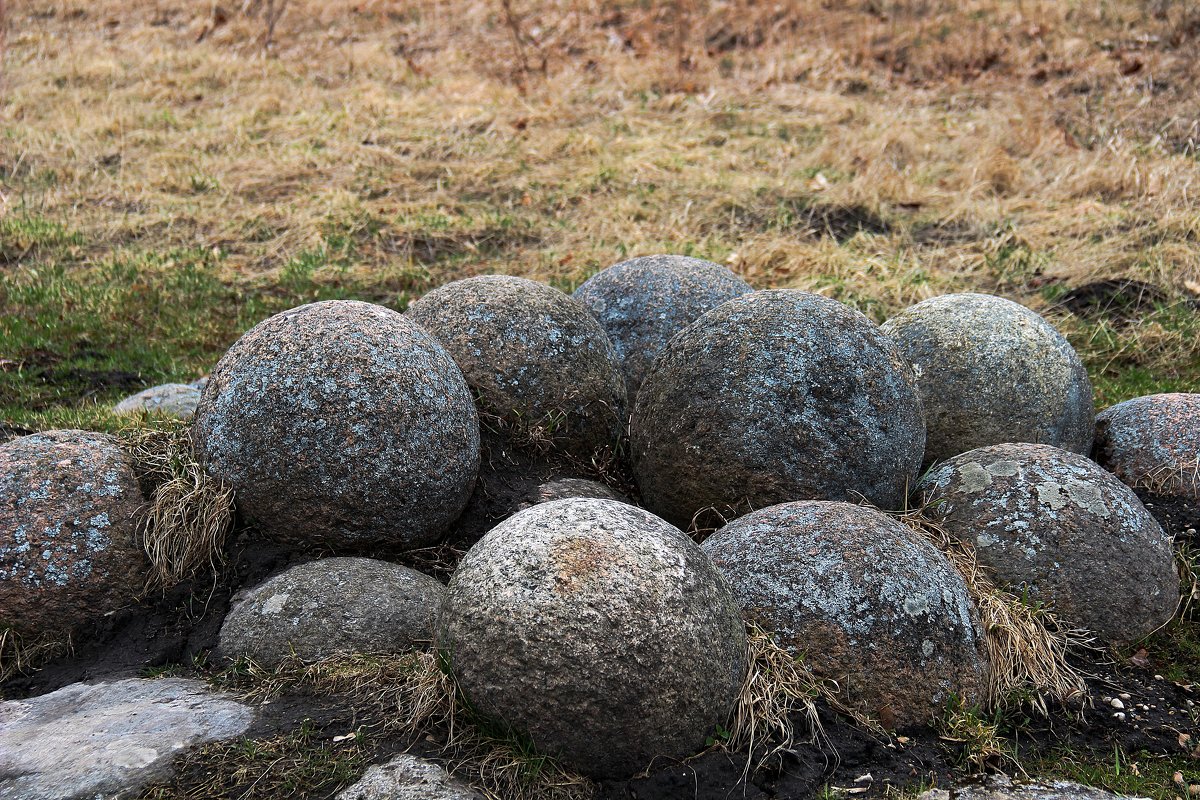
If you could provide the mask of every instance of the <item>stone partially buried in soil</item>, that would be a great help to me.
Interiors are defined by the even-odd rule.
[[[479,464],[479,423],[473,399],[462,374],[446,351],[423,330],[391,309],[356,301],[326,301],[299,307],[268,318],[241,337],[214,368],[197,411],[192,434],[199,457],[209,473],[222,478],[236,490],[239,511],[272,539],[339,549],[381,544],[417,547],[432,542],[459,516],[473,488]]]
[[[630,426],[633,470],[647,507],[679,527],[710,527],[750,509],[798,499],[856,500],[862,497],[883,508],[900,508],[921,464],[926,426],[913,372],[897,349],[865,316],[831,299],[793,290],[771,290],[740,296],[710,311],[675,337],[660,355],[642,385]]]
[[[981,565],[1012,593],[1050,606],[1064,622],[1091,630],[1105,642],[1128,643],[1147,635],[1172,617],[1178,601],[1179,581],[1170,539],[1130,489],[1086,457],[1046,445],[1017,443],[978,448],[953,458],[929,472],[917,487],[929,512],[955,537],[973,546]]]
[[[1128,486],[1153,496],[1175,501],[1194,524],[1200,516],[1200,394],[1166,393],[1135,398],[1110,407],[1097,416],[1093,458]]]
[[[445,595],[445,587],[435,579],[407,567],[373,559],[340,557],[323,559],[293,567],[255,587],[234,603],[221,628],[218,650],[222,657],[233,660],[243,656],[264,667],[272,668],[293,654],[306,663],[340,654],[361,653],[395,653],[428,646],[433,639],[435,618]]]
[[[735,297],[752,292],[752,288],[727,268],[705,260],[679,255],[655,255],[631,259],[604,269],[589,279],[574,292],[573,296],[587,306],[606,331],[621,362],[629,399],[632,403],[644,378],[658,352],[680,331],[706,312]]]
[[[119,415],[126,415],[141,412],[166,416],[184,420],[190,419],[197,408],[203,388],[190,384],[181,384],[173,383],[151,387],[126,398],[114,406],[113,413]]]
[[[679,531],[644,510],[614,500],[569,499],[537,505],[501,523],[466,554],[451,581],[439,623],[438,646],[448,651],[452,670],[466,696],[478,710],[529,736],[536,748],[560,759],[566,767],[597,778],[626,778],[658,756],[677,758],[695,754],[714,727],[727,721],[746,669],[746,641],[742,620],[724,579],[696,544]]]
[[[76,430],[60,430],[25,436],[0,445],[0,629],[9,625],[23,637],[64,636],[75,628],[132,603],[142,589],[150,565],[136,538],[136,525],[145,504],[130,460],[110,435]]]
[[[733,521],[708,538],[701,547],[726,577],[744,612],[773,634],[778,643],[807,664],[817,676],[838,681],[846,702],[890,728],[927,724],[938,718],[954,697],[971,707],[983,700],[987,671],[976,611],[963,578],[939,549],[914,535],[904,524],[874,509],[839,502],[801,501],[761,509]]]
[[[489,275],[452,282],[429,293],[410,305],[405,314],[436,337],[455,359],[478,396],[481,410],[515,429],[515,438],[533,445],[548,445],[588,461],[599,451],[617,446],[625,414],[625,387],[616,353],[604,330],[580,302],[545,284],[511,276]]]
[[[359,781],[338,794],[336,800],[484,800],[483,796],[452,776],[440,765],[410,754],[401,754],[384,764],[371,766]]]
[[[595,481],[578,478],[562,478],[540,484],[526,496],[521,505],[521,509],[543,503],[572,498],[582,498],[605,499],[623,502],[629,502],[628,498],[606,485]]]
[[[990,295],[963,293],[931,298],[907,309],[881,326],[915,366],[927,420],[926,463],[941,461],[977,447],[1006,442],[1031,442],[1047,444],[1084,454],[1090,450],[1093,422],[1093,394],[1085,367],[1066,339],[1039,315],[1010,300]]]

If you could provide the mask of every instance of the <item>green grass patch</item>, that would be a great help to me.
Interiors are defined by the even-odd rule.
[[[1105,751],[1059,748],[1034,761],[1026,761],[1023,766],[1027,773],[1042,778],[1058,778],[1108,790],[1124,796],[1150,797],[1154,800],[1172,800],[1187,795],[1187,789],[1173,781],[1176,771],[1195,780],[1197,763],[1185,754],[1169,756],[1157,755],[1143,751],[1129,753],[1117,744],[1111,750]]]
[[[0,218],[0,265],[13,264],[41,255],[49,251],[69,251],[81,247],[85,242],[81,234],[69,230],[60,223],[27,213],[18,213]]]

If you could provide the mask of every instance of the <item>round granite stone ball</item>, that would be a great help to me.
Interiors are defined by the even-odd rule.
[[[536,505],[504,521],[469,550],[452,578],[439,621],[438,645],[449,653],[451,669],[466,696],[478,710],[529,736],[538,750],[557,757],[569,768],[597,778],[624,778],[647,766],[654,757],[684,758],[703,748],[707,734],[726,722],[740,689],[746,667],[746,637],[739,611],[723,578],[698,546],[678,530],[645,511],[619,501],[576,498]]]
[[[1148,634],[1172,618],[1178,599],[1179,582],[1171,541],[1130,488],[1084,456],[1047,445],[1018,443],[987,446],[955,456],[927,473],[917,488],[929,511],[951,535],[973,546],[980,564],[1009,592],[1049,605],[1065,623],[1095,632],[1104,642],[1130,643]]]
[[[548,442],[555,448],[587,460],[599,451],[617,445],[625,415],[625,387],[616,353],[605,332],[582,304],[548,285],[513,276],[489,275],[455,281],[430,292],[409,306],[406,315],[436,337],[455,359],[478,396],[481,410],[515,427],[520,437]]]
[[[882,327],[915,366],[927,420],[926,464],[943,460],[978,447],[1007,442],[1043,443],[1086,455],[1091,445],[1094,413],[1092,388],[1083,364],[1067,340],[1038,314],[1010,300],[990,295],[967,293],[936,297],[914,305],[887,321]]]
[[[1156,505],[1164,499],[1178,505],[1178,510],[1193,527],[1200,517],[1200,394],[1184,393],[1164,393],[1135,398],[1110,407],[1097,416],[1093,458],[1129,486],[1154,498]]]
[[[799,499],[858,500],[861,496],[882,508],[900,508],[921,464],[926,426],[912,371],[893,343],[865,316],[831,299],[794,290],[770,290],[740,296],[705,314],[669,342],[644,380],[630,425],[633,470],[647,508],[680,527],[710,527],[751,509]]]
[[[431,336],[395,311],[358,301],[325,301],[302,306],[273,316],[243,335],[214,368],[195,415],[192,436],[205,469],[235,488],[239,511],[271,539],[337,549],[381,544],[417,547],[434,541],[461,513],[474,486],[480,458],[479,421],[470,390],[454,361]]]
[[[427,647],[433,640],[435,621],[445,594],[445,587],[435,579],[407,567],[369,558],[337,557],[309,562],[286,570],[238,597],[223,623],[219,637],[218,654],[227,659],[248,658],[263,667],[271,668],[294,655],[306,663],[349,653],[398,653]]]
[[[607,268],[594,275],[574,292],[574,297],[585,304],[602,325],[613,344],[622,366],[629,398],[632,402],[655,357],[677,333],[708,311],[735,297],[752,292],[752,288],[727,268],[705,260],[679,255],[654,255],[627,260]]]
[[[60,636],[132,603],[143,588],[150,565],[134,533],[145,504],[130,459],[110,435],[76,430],[57,430],[17,438],[0,445],[0,629],[11,626],[21,637]]]
[[[970,706],[983,701],[987,671],[978,616],[964,580],[944,554],[895,519],[874,509],[840,502],[799,501],[758,510],[727,524],[701,545],[727,579],[744,612],[820,677],[837,681],[845,702],[892,729],[930,723],[943,714],[948,702],[956,698]]]

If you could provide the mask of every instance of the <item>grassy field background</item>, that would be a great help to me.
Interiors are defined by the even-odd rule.
[[[319,298],[358,297],[399,307],[440,282],[489,271],[525,275],[569,290],[600,268],[634,255],[676,251],[724,262],[757,287],[798,287],[837,297],[879,320],[915,301],[952,290],[1002,293],[1049,314],[1086,357],[1101,406],[1150,391],[1200,389],[1200,342],[1194,304],[1200,291],[1200,170],[1196,62],[1200,12],[1188,2],[799,2],[381,1],[26,0],[9,8],[0,120],[0,418],[17,425],[108,424],[98,407],[146,384],[201,376],[242,331],[274,311]]]

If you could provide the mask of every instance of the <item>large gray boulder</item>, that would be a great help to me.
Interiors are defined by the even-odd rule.
[[[1194,524],[1200,516],[1200,394],[1182,393],[1168,393],[1139,397],[1112,406],[1097,415],[1093,457],[1128,486],[1159,498],[1167,498],[1176,502]]]
[[[1179,584],[1171,541],[1130,488],[1083,456],[1046,445],[1018,443],[978,448],[950,459],[926,474],[917,488],[929,512],[953,536],[973,546],[980,564],[1013,593],[1050,606],[1066,623],[1091,630],[1105,642],[1128,643],[1145,636],[1170,619],[1177,605]]]
[[[630,259],[609,267],[591,277],[575,291],[573,296],[587,306],[606,331],[621,362],[629,399],[633,401],[644,378],[658,352],[680,331],[706,312],[735,297],[752,292],[753,288],[725,267],[705,260],[679,255],[655,255]]]
[[[511,276],[489,275],[455,281],[432,291],[410,305],[405,314],[437,338],[456,360],[478,397],[481,410],[513,427],[518,439],[549,446],[587,460],[598,451],[617,446],[625,414],[625,388],[617,356],[604,330],[580,302],[545,284]]]
[[[151,387],[128,397],[113,406],[113,413],[119,415],[129,415],[139,413],[155,414],[185,420],[192,418],[200,400],[203,388],[192,384],[169,383]]]
[[[359,781],[338,794],[336,800],[483,800],[483,795],[453,777],[440,765],[410,754],[400,754],[384,764],[370,767]]]
[[[131,461],[111,435],[75,430],[60,430],[20,437],[0,445],[0,629],[10,627],[23,637],[64,636],[72,629],[133,603],[143,586],[150,565],[135,536],[138,519],[145,506]]]
[[[355,301],[326,301],[303,306],[272,316],[242,336],[214,368],[195,417],[192,436],[207,471],[234,486],[239,510],[270,538],[337,549],[378,544],[421,546],[435,540],[460,514],[475,483],[479,461],[479,422],[470,391],[456,363],[430,335],[399,314],[384,307]]]
[[[451,581],[439,624],[438,646],[446,650],[458,684],[476,709],[529,736],[536,748],[560,759],[566,767],[597,778],[626,778],[658,756],[685,757],[698,751],[716,724],[724,724],[738,694],[746,666],[746,641],[742,620],[724,579],[696,544],[679,531],[644,510],[610,499],[569,499],[534,506],[501,523],[467,552]]]
[[[172,757],[186,748],[243,734],[256,718],[253,709],[213,692],[202,682],[175,678],[150,680],[132,679],[96,684],[74,684],[42,696],[0,703],[0,800],[115,800],[136,796],[141,786],[170,776]]]
[[[705,314],[671,341],[644,380],[630,425],[633,469],[647,507],[679,527],[713,527],[748,510],[797,499],[857,500],[862,497],[883,508],[900,508],[921,464],[926,427],[913,373],[895,346],[864,315],[828,298],[793,290],[771,290],[740,296]]]
[[[727,524],[701,545],[725,576],[742,609],[819,676],[838,682],[846,702],[890,728],[927,724],[939,718],[952,698],[971,706],[983,701],[987,671],[977,613],[963,578],[939,549],[914,535],[905,525],[875,509],[838,502],[800,501],[758,510]]]
[[[435,579],[407,567],[373,559],[339,557],[313,561],[285,570],[236,599],[220,630],[218,652],[227,659],[247,658],[262,666],[272,668],[293,653],[308,663],[338,654],[396,652],[425,647],[432,641],[436,616],[445,595],[445,587]]]
[[[886,322],[881,329],[894,340],[916,368],[927,420],[926,463],[940,461],[978,447],[1005,442],[1037,442],[1085,454],[1091,446],[1094,408],[1092,388],[1084,366],[1067,340],[1039,315],[1010,300],[990,295],[966,293],[935,297],[912,306]]]

